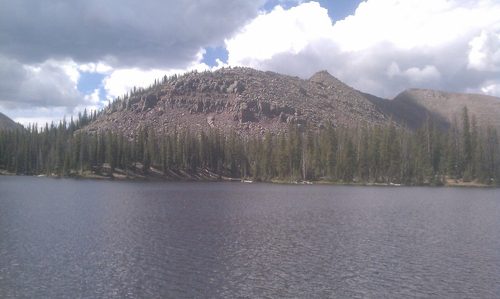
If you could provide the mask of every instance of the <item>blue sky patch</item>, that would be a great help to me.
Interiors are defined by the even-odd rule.
[[[342,20],[346,17],[353,14],[358,6],[363,0],[319,0],[315,2],[318,2],[323,8],[327,8],[329,16],[332,20],[332,22]],[[263,8],[266,11],[271,11],[275,6],[279,5],[286,9],[294,7],[298,5],[299,1],[295,0],[271,0],[267,1]],[[303,2],[309,2],[308,0]]]
[[[83,94],[88,94],[92,93],[95,89],[101,87],[103,79],[104,79],[106,75],[98,73],[82,72],[81,72],[77,87],[78,91],[79,91]]]
[[[329,16],[332,20],[333,23],[337,21],[342,20],[348,16],[354,14],[356,9],[362,1],[360,0],[321,0],[317,2],[319,2],[321,6],[327,9]]]
[[[288,9],[290,8],[298,5],[298,1],[296,0],[272,0],[268,1],[264,4],[263,9],[268,12],[278,5],[286,9]]]
[[[218,46],[220,47],[209,47],[205,48],[206,51],[203,57],[202,62],[212,67],[213,66],[217,65],[216,59],[220,59],[222,62],[227,63],[228,55],[228,51],[223,47]]]

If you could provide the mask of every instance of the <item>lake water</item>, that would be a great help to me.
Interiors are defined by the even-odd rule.
[[[231,183],[150,183],[94,181],[24,177],[0,177],[0,298],[321,298],[500,298],[500,190],[489,189],[321,186],[301,186]]]

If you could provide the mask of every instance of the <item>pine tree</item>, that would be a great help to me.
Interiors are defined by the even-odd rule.
[[[464,181],[470,181],[472,177],[472,141],[470,129],[470,125],[467,107],[464,106],[462,116],[462,135],[463,151],[462,162],[463,160],[462,167],[463,177]]]

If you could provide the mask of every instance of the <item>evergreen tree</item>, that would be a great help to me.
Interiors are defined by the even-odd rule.
[[[467,107],[464,106],[462,116],[462,139],[463,147],[462,145],[463,150],[462,157],[462,167],[463,177],[465,181],[470,181],[472,177],[472,139],[470,129],[470,125]]]

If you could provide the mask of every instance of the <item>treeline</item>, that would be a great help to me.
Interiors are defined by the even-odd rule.
[[[290,181],[311,180],[322,180],[347,183],[389,183],[411,185],[439,185],[450,179],[479,182],[490,185],[500,185],[500,154],[498,133],[493,127],[480,128],[464,108],[460,121],[456,121],[446,130],[436,128],[430,119],[417,132],[391,125],[385,126],[350,128],[330,128],[311,130],[290,127],[287,134],[268,134],[256,137],[242,137],[233,132],[228,134],[214,130],[198,133],[187,130],[177,130],[159,134],[152,128],[144,128],[132,139],[111,132],[93,133],[83,133],[77,130],[93,119],[94,115],[81,115],[76,122],[54,124],[39,128],[35,125],[23,130],[0,132],[0,168],[16,174],[41,174],[67,176],[101,171],[105,169],[135,172],[139,171],[146,175],[150,172],[166,173],[170,170],[181,170],[192,173],[206,170],[221,176],[265,181],[276,180]]]

